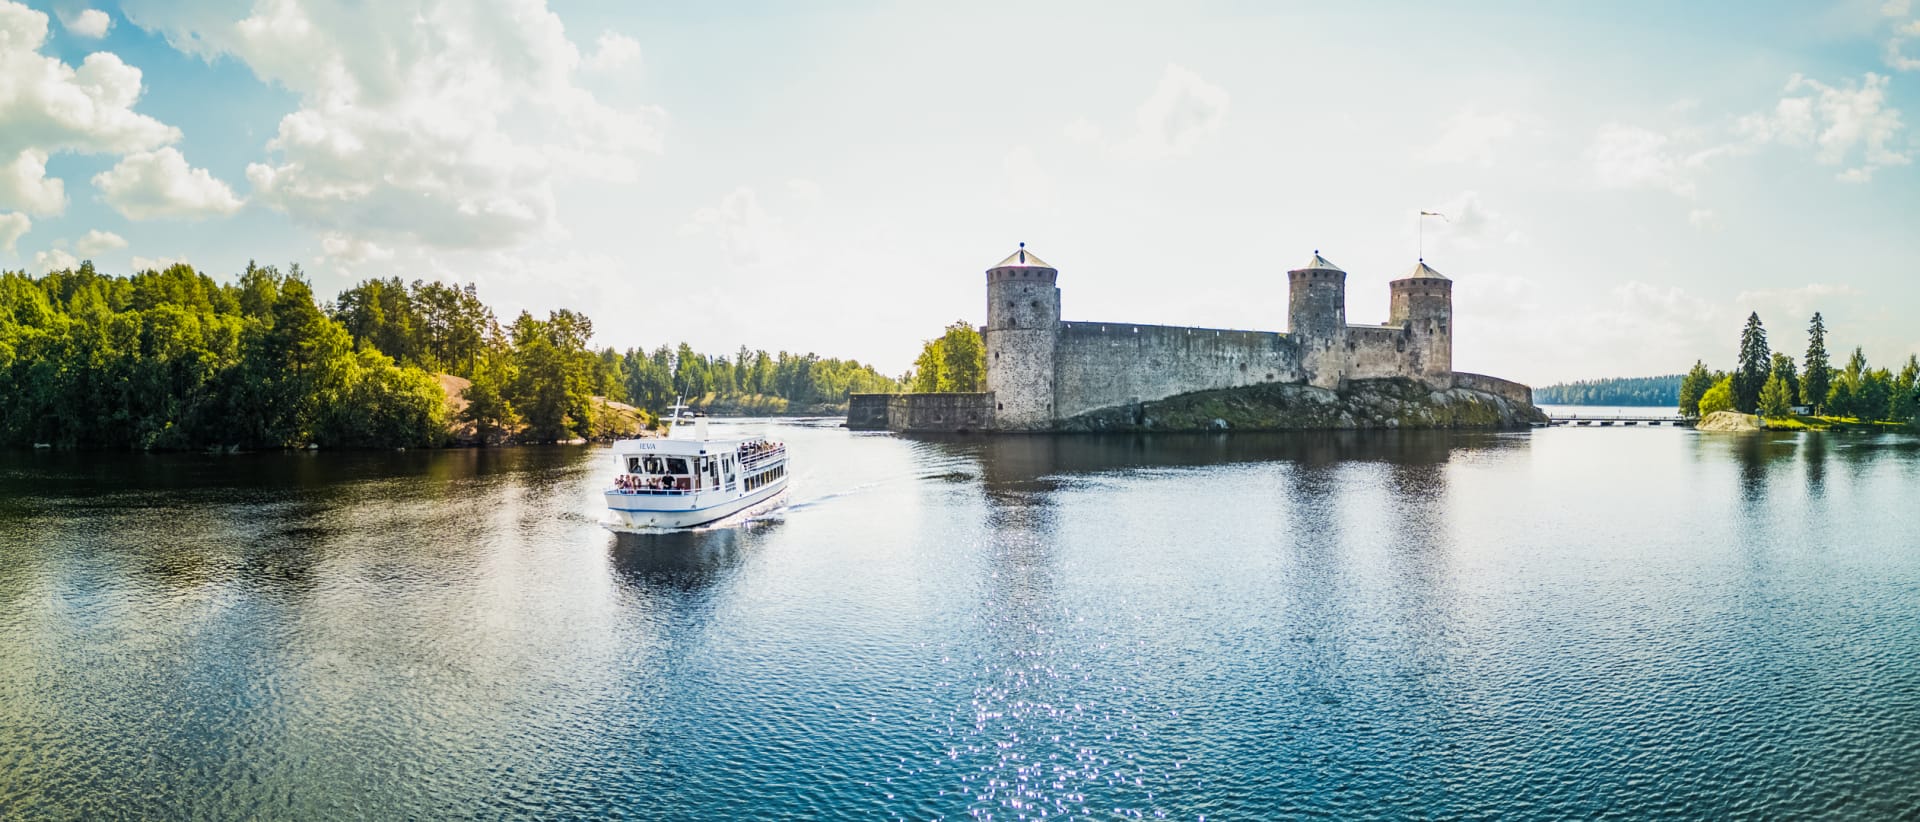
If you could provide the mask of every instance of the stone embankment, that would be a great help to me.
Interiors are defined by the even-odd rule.
[[[1418,382],[1405,379],[1351,381],[1345,390],[1337,391],[1298,384],[1267,384],[1190,393],[1159,400],[1100,409],[1065,420],[1059,430],[1077,432],[1206,431],[1263,431],[1349,429],[1525,429],[1549,419],[1535,406],[1492,393],[1466,388],[1435,391]]]

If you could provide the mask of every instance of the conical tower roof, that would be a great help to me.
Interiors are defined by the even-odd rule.
[[[1423,278],[1428,279],[1450,280],[1426,264],[1423,259],[1416,266],[1401,277],[1402,280]]]
[[[1054,268],[1049,264],[1043,261],[1025,248],[1025,244],[1021,243],[1017,251],[995,265],[991,268],[1023,267],[1040,268]]]
[[[1322,256],[1319,251],[1315,250],[1309,262],[1293,271],[1321,270],[1345,273],[1345,271]]]

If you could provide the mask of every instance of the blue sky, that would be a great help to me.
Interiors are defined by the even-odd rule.
[[[1361,323],[1385,318],[1387,282],[1414,264],[1418,210],[1448,213],[1427,227],[1427,261],[1456,280],[1456,367],[1535,381],[1681,371],[1697,357],[1728,365],[1746,312],[1759,311],[1779,348],[1800,352],[1808,314],[1825,311],[1837,346],[1861,345],[1882,365],[1919,351],[1920,135],[1906,120],[1920,100],[1920,3],[1289,4],[1283,3],[652,3],[519,0],[15,2],[0,6],[0,266],[37,272],[85,257],[113,273],[180,258],[224,279],[252,260],[301,266],[324,295],[371,275],[471,281],[503,314],[572,306],[593,316],[600,344],[784,349],[858,358],[898,373],[946,322],[984,318],[983,270],[1022,240],[1060,269],[1066,318],[1283,329],[1286,271],[1317,249],[1349,270],[1349,317]]]

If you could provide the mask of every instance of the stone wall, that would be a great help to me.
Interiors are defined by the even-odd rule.
[[[1115,323],[1061,322],[1055,357],[1055,409],[1060,419],[1102,408],[1198,391],[1275,382],[1298,382],[1304,379],[1296,346],[1288,335],[1278,333]]]
[[[1453,372],[1453,382],[1455,387],[1479,391],[1496,395],[1516,403],[1522,403],[1529,406],[1533,404],[1531,387],[1523,384],[1485,375],[1462,372]]]
[[[1370,326],[1349,326],[1347,330],[1348,353],[1344,376],[1349,380],[1380,379],[1416,375],[1420,373],[1421,347],[1410,331],[1400,327]]]
[[[994,394],[990,392],[968,393],[889,394],[887,414],[889,430],[900,432],[973,432],[994,429]]]
[[[847,423],[847,428],[855,430],[888,430],[889,402],[894,395],[881,393],[856,393],[849,395]]]

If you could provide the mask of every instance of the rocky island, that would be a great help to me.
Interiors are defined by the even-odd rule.
[[[1288,332],[1273,332],[1062,320],[1058,270],[1022,247],[987,271],[987,324],[979,331],[985,347],[986,391],[960,393],[856,394],[850,396],[847,425],[855,429],[912,432],[1076,432],[1150,430],[1265,430],[1397,428],[1523,428],[1544,420],[1527,385],[1452,369],[1452,281],[1422,261],[1390,284],[1389,319],[1379,325],[1349,324],[1346,309],[1346,272],[1316,252],[1304,266],[1288,271]]]

